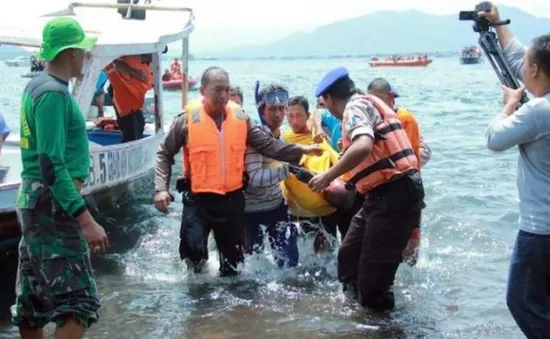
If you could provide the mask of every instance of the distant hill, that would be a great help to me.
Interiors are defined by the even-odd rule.
[[[19,47],[7,45],[1,45],[0,48],[0,59],[4,60],[5,59],[9,59],[14,57],[23,55],[24,56],[31,55],[32,53]]]
[[[245,46],[237,47],[206,53],[197,53],[197,58],[230,58],[234,57],[247,58],[269,57],[274,58],[295,57],[348,56],[420,52],[433,53],[441,51],[458,51],[462,46],[475,44],[479,35],[472,30],[472,21],[458,21],[458,14],[448,15],[433,15],[414,10],[406,11],[382,11],[359,17],[345,20],[322,26],[309,33],[297,33],[275,42],[264,45]],[[536,36],[550,32],[550,19],[536,17],[519,9],[501,6],[499,10],[503,19],[508,17],[512,21],[511,26],[512,30],[523,42],[527,43]]]

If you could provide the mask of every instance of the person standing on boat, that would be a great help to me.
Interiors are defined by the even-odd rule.
[[[359,302],[362,306],[378,310],[386,310],[393,309],[395,305],[393,292],[391,290],[397,269],[401,261],[412,230],[420,224],[421,210],[423,206],[424,192],[417,159],[406,134],[395,112],[378,97],[367,94],[358,94],[354,83],[350,78],[347,69],[341,67],[330,71],[321,81],[316,90],[315,96],[323,96],[326,106],[330,112],[342,121],[342,138],[343,154],[338,162],[325,173],[318,174],[310,180],[309,184],[313,191],[320,191],[326,188],[336,179],[343,175],[346,182],[354,187],[357,192],[365,196],[362,208],[353,218],[338,253],[338,275],[346,290],[358,295]],[[346,191],[351,197],[356,191]]]
[[[105,71],[102,71],[99,76],[98,80],[96,84],[96,89],[92,101],[92,106],[97,107],[97,118],[104,117],[104,111],[105,93],[104,88],[107,81],[108,77]]]
[[[244,262],[244,221],[245,201],[242,187],[246,184],[245,173],[245,154],[247,146],[253,147],[261,154],[277,160],[296,163],[300,161],[303,154],[318,154],[320,150],[316,145],[307,146],[289,145],[268,134],[258,126],[254,126],[242,108],[229,100],[230,89],[228,72],[218,67],[210,67],[201,76],[200,98],[189,103],[183,112],[175,118],[157,153],[155,177],[155,206],[160,212],[168,213],[171,196],[168,191],[174,157],[183,148],[183,177],[178,179],[178,190],[183,192],[183,210],[179,248],[180,258],[196,271],[200,271],[208,257],[207,241],[210,230],[214,230],[214,235],[220,255],[220,272],[222,276],[234,275],[238,273],[237,266]]]
[[[28,83],[22,96],[20,122],[21,126],[20,141],[22,164],[21,183],[16,204],[22,236],[19,247],[19,261],[15,304],[12,308],[13,323],[19,327],[22,338],[43,338],[42,328],[51,321],[57,323],[56,338],[82,338],[85,329],[98,320],[99,299],[91,265],[89,247],[106,249],[108,242],[104,229],[93,218],[87,209],[84,199],[79,193],[87,177],[90,163],[89,146],[84,118],[76,101],[71,96],[68,89],[69,79],[80,76],[87,51],[94,47],[95,39],[87,37],[78,22],[71,18],[59,17],[48,22],[43,29],[43,39],[39,57],[47,62],[46,71]]]
[[[297,240],[297,228],[289,219],[287,205],[281,191],[281,182],[289,177],[289,166],[261,154],[253,147],[249,146],[246,151],[245,166],[249,179],[248,184],[244,192],[245,198],[245,230],[246,252],[250,254],[263,251],[264,235],[262,225],[266,228],[269,242],[274,253],[275,262],[280,267],[297,267],[299,255]],[[280,130],[287,111],[287,102],[289,98],[288,90],[281,85],[271,84],[265,86],[255,94],[258,113],[261,122],[259,126],[273,138],[280,138]]]
[[[2,147],[4,142],[7,138],[9,136],[10,132],[9,126],[7,124],[2,114],[0,112],[0,155],[1,157]]]
[[[149,65],[151,58],[151,54],[145,55],[134,55],[124,56],[110,63],[105,69],[112,88],[110,95],[112,99],[117,117],[118,123],[122,132],[122,143],[142,139],[145,126],[145,120],[143,112],[143,108],[146,94],[153,86],[153,78],[151,69]]]
[[[518,145],[519,154],[517,166],[517,182],[519,206],[519,229],[511,259],[506,299],[507,305],[515,321],[527,338],[548,338],[550,329],[550,163],[550,34],[536,37],[529,48],[521,44],[506,25],[495,26],[500,46],[514,76],[521,80],[525,86],[515,90],[503,86],[505,108],[490,123],[486,132],[487,148],[498,153]],[[493,23],[501,21],[497,8],[493,4],[489,13],[482,12],[478,14]],[[534,97],[517,109],[525,89]]]

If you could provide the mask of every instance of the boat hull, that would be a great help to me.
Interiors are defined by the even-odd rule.
[[[111,209],[123,195],[127,195],[134,189],[132,184],[139,182],[138,189],[143,189],[153,182],[156,153],[159,143],[164,137],[165,133],[161,132],[143,139],[127,143],[109,146],[102,146],[92,142],[90,150],[90,165],[88,178],[84,184],[81,193],[84,197],[89,209],[92,213]],[[20,236],[15,210],[15,203],[20,181],[0,185],[0,252],[13,249],[6,245],[11,243],[9,239]],[[90,139],[98,139],[96,135],[91,135]],[[152,195],[152,185],[150,190]]]
[[[163,89],[168,90],[181,90],[182,83],[182,79],[179,79],[175,80],[163,81]],[[189,89],[192,89],[196,84],[196,79],[191,78],[190,77],[188,87],[189,85]]]
[[[427,59],[423,60],[388,60],[370,61],[369,64],[372,67],[425,67],[432,63],[432,59]]]
[[[481,57],[460,57],[460,63],[463,64],[467,65],[470,64],[476,64],[480,63],[480,61]]]

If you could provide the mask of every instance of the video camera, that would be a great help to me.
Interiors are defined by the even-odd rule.
[[[476,6],[474,11],[463,11],[459,12],[459,21],[474,21],[473,28],[474,32],[481,34],[478,41],[486,56],[497,75],[500,81],[505,86],[514,89],[518,89],[520,84],[513,74],[498,44],[496,34],[489,29],[496,26],[507,25],[511,22],[509,19],[493,23],[489,22],[486,18],[479,16],[479,12],[490,12],[492,7],[492,3],[488,1],[484,1]],[[525,93],[524,93],[520,102],[522,104],[526,103],[528,99]]]

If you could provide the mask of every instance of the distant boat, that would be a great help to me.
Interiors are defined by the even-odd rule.
[[[370,67],[425,67],[432,63],[433,60],[430,59],[425,55],[415,58],[395,58],[383,60],[379,60],[377,57],[373,57],[369,63]]]
[[[12,67],[19,67],[28,66],[30,61],[29,57],[23,56],[19,56],[15,58],[10,60],[4,60],[7,66]]]
[[[463,64],[476,64],[480,63],[481,59],[481,53],[480,49],[476,46],[468,46],[462,48],[460,56],[460,63]]]
[[[183,81],[180,77],[180,79],[178,79],[162,81],[163,85],[163,89],[168,90],[181,90],[182,82]],[[190,77],[188,81],[188,90],[192,90],[196,84],[198,79]]]

